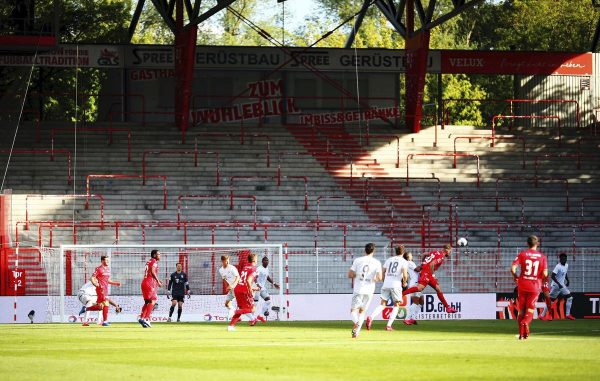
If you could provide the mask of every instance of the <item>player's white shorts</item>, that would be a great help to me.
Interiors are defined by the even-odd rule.
[[[552,283],[549,294],[552,299],[556,299],[559,295],[566,295],[570,294],[570,290],[566,287],[560,288],[559,287],[556,283]]]
[[[86,293],[83,291],[79,291],[78,296],[79,301],[85,306],[90,306],[94,304],[96,304],[97,299],[97,295],[90,295]]]
[[[266,299],[271,297],[269,293],[266,289],[262,289],[260,290],[255,291],[254,296],[254,302],[259,301],[259,297],[266,301]]]
[[[380,294],[381,299],[386,301],[391,299],[394,303],[403,301],[402,293],[402,289],[398,288],[382,288]]]
[[[228,302],[229,302],[235,299],[234,291],[232,290],[231,290],[226,294],[225,301]]]
[[[373,294],[353,294],[352,298],[351,309],[360,309],[367,310],[369,306],[373,296]]]

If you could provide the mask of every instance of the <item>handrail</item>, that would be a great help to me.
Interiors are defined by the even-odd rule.
[[[594,196],[592,197],[585,197],[581,199],[581,217],[584,217],[584,207],[585,201],[600,201],[600,196]]]
[[[200,137],[204,136],[211,137],[240,137],[240,144],[244,146],[247,137],[260,138],[264,138],[266,142],[266,150],[267,168],[270,168],[270,153],[271,139],[269,135],[265,134],[246,134],[243,129],[243,124],[240,134],[225,133],[213,132],[209,132],[197,133],[195,137]]]
[[[57,150],[53,149],[47,150],[39,150],[15,149],[11,150],[7,149],[1,149],[0,153],[23,154],[49,154],[50,158],[50,161],[54,161],[55,154],[63,154],[67,156],[67,167],[68,169],[67,184],[72,184],[71,167],[71,151],[63,149]]]
[[[581,154],[580,152],[573,154],[561,154],[557,153],[539,154],[535,155],[534,160],[534,176],[538,176],[538,170],[540,158],[573,158],[571,157],[577,158],[576,165],[577,169],[581,169],[581,156],[587,157],[592,155]]]
[[[453,233],[453,210],[454,206],[453,204],[436,202],[438,203],[424,204],[422,205],[421,220],[421,247],[424,248],[426,247],[426,243],[425,239],[426,235],[426,231],[429,231],[429,235],[431,235],[431,214],[429,213],[428,225],[426,223],[426,208],[431,207],[437,207],[438,211],[441,211],[442,206],[449,208],[448,226],[449,230],[450,242],[454,242]]]
[[[281,176],[279,173],[279,176],[230,176],[230,181],[231,209],[233,209],[233,189],[235,180],[244,180],[248,181],[255,180],[268,179],[272,180],[275,179],[278,187],[281,183],[281,178],[288,179],[300,179],[304,181],[305,189],[304,210],[308,210],[308,176]]]
[[[143,185],[146,185],[146,179],[147,165],[146,155],[194,155],[194,166],[197,167],[198,165],[198,158],[199,154],[215,155],[216,161],[216,186],[220,186],[220,155],[219,151],[198,151],[196,144],[193,151],[183,150],[151,150],[143,151],[142,158],[142,171]]]
[[[163,179],[163,209],[167,209],[167,176],[161,175],[152,175],[148,176],[128,174],[91,174],[86,176],[86,191],[88,196],[92,195],[91,194],[91,186],[90,184],[92,179],[141,179],[145,182],[145,179]],[[88,206],[88,202],[86,199],[86,209]]]
[[[448,157],[453,156],[455,161],[456,156],[465,157],[472,157],[476,158],[477,162],[477,182],[476,184],[478,188],[480,185],[480,159],[479,155],[474,154],[458,153],[420,153],[416,154],[407,154],[407,162],[406,166],[407,172],[406,181],[408,186],[410,177],[409,172],[409,160],[413,159],[415,156],[426,157]]]
[[[454,196],[449,198],[449,202],[451,203],[455,200],[495,200],[495,209],[498,213],[500,211],[499,206],[499,200],[506,200],[510,201],[512,200],[516,200],[520,201],[521,205],[521,222],[525,222],[525,215],[524,211],[525,205],[523,198],[519,197],[501,196],[495,195],[497,196]]]
[[[77,131],[78,134],[82,132],[107,132],[109,137],[109,145],[112,144],[113,138],[113,132],[127,132],[127,154],[128,162],[132,161],[131,160],[131,135],[132,137],[131,129],[119,128],[110,128],[88,127],[79,127],[75,130],[74,128],[51,128],[51,146],[54,150],[55,142],[55,137],[58,132],[73,132]]]
[[[494,145],[495,134],[496,120],[501,119],[552,119],[557,120],[558,128],[558,134],[559,146],[563,145],[562,144],[562,138],[561,119],[559,116],[553,115],[547,115],[549,116],[544,115],[540,116],[532,115],[516,116],[496,115],[492,117],[492,145]]]
[[[499,181],[510,181],[514,182],[525,181],[523,182],[532,181],[537,188],[539,181],[559,181],[565,183],[566,195],[566,211],[568,212],[570,211],[569,200],[569,183],[567,178],[562,177],[548,176],[542,177],[536,176],[532,177],[510,176],[501,176],[496,179],[496,196],[500,195],[499,194]]]
[[[61,195],[50,195],[30,194],[25,195],[25,230],[29,230],[29,215],[28,200],[31,198],[42,198],[40,199],[49,198],[58,198],[62,199],[69,198],[75,199],[80,198],[86,198],[86,202],[85,209],[88,209],[88,202],[87,202],[89,198],[98,198],[100,201],[100,219],[101,229],[104,229],[104,197],[101,195],[91,194],[75,195],[71,194]]]
[[[364,188],[365,186],[368,190],[372,181],[378,182],[387,181],[406,181],[407,177],[384,177],[370,176],[368,177],[361,177],[365,180]],[[431,177],[412,177],[413,180],[435,180],[437,183],[437,199],[438,197],[437,204],[441,203],[441,182],[439,178],[433,176]],[[409,184],[406,185],[409,186]]]
[[[229,195],[201,195],[197,194],[191,195],[187,194],[183,194],[178,197],[177,210],[177,215],[178,231],[181,220],[181,201],[185,199],[217,199],[222,198],[231,199],[230,204],[230,209],[232,209],[233,203],[233,198],[240,198],[251,199],[253,202],[253,212],[254,230],[256,230],[257,218],[257,198],[253,195],[239,195],[233,196],[233,194]]]
[[[277,172],[278,184],[277,184],[279,187],[281,180],[281,168],[282,156],[286,155],[293,156],[293,155],[298,156],[305,155],[313,157],[311,153],[307,151],[299,151],[301,152],[295,151],[279,151],[278,154],[278,159]]]
[[[512,114],[512,104],[515,103],[575,103],[576,107],[577,128],[581,127],[580,126],[580,108],[578,100],[568,99],[482,99],[466,98],[462,99],[458,98],[452,99],[442,99],[442,115],[444,116],[448,114],[447,103],[452,102],[466,101],[469,102],[492,103],[509,103],[511,110],[511,116]],[[442,131],[445,125],[448,121],[442,116]]]
[[[526,165],[526,141],[524,137],[510,136],[501,136],[503,135],[494,137],[497,140],[520,140],[523,142],[522,161],[522,168],[525,169]],[[490,136],[480,136],[477,135],[473,136],[458,136],[454,138],[454,154],[458,153],[456,148],[457,140],[461,139],[465,140],[469,139],[469,142],[474,139],[481,139],[492,140],[492,147],[494,147],[494,138]],[[456,156],[454,159],[454,168],[456,168]]]

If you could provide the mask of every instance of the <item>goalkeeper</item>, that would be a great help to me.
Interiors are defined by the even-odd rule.
[[[168,322],[172,322],[172,317],[176,303],[178,306],[178,313],[177,322],[180,322],[184,301],[184,297],[186,294],[189,300],[191,294],[189,286],[187,274],[182,271],[182,263],[177,263],[175,272],[171,274],[167,289],[167,298],[172,297],[172,303],[170,308]]]

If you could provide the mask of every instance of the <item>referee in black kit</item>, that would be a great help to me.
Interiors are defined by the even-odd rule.
[[[167,290],[167,298],[172,297],[172,303],[170,309],[169,315],[168,322],[171,322],[171,318],[174,311],[175,305],[178,304],[178,313],[177,322],[180,322],[182,312],[182,308],[184,301],[184,296],[187,295],[190,299],[190,291],[187,274],[182,271],[182,263],[177,263],[175,272],[171,274],[170,279],[168,283]]]

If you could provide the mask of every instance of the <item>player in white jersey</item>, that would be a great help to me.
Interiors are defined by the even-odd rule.
[[[366,326],[367,330],[371,330],[372,321],[384,310],[390,298],[394,306],[390,315],[385,329],[388,331],[393,331],[392,325],[398,313],[401,304],[403,300],[402,292],[402,288],[407,286],[408,272],[408,263],[403,257],[405,249],[403,244],[395,248],[395,255],[387,259],[383,266],[383,276],[384,282],[381,289],[380,303],[366,320]]]
[[[571,310],[573,298],[568,287],[570,282],[567,274],[569,266],[567,262],[567,254],[562,252],[559,256],[559,262],[555,267],[551,275],[551,285],[549,295],[553,303],[559,296],[567,300],[566,301],[565,310],[566,314],[565,318],[571,320],[576,320],[571,314]],[[548,311],[548,307],[546,305],[540,315],[540,319],[545,320],[552,320],[551,314],[546,315]]]
[[[422,292],[416,292],[411,294],[411,301],[412,303],[409,308],[404,324],[409,325],[417,324],[416,318],[419,311],[424,302],[424,300]],[[411,252],[407,252],[402,255],[408,264],[408,274],[409,278],[408,283],[408,288],[415,286],[418,282],[419,276],[417,270],[420,270],[413,260],[413,256]]]
[[[219,273],[224,281],[227,283],[227,292],[225,300],[225,306],[228,310],[228,320],[230,320],[235,312],[235,310],[232,305],[232,302],[235,298],[234,293],[234,289],[240,279],[239,273],[236,267],[229,264],[229,255],[222,255],[221,258],[222,266],[219,270]]]
[[[266,318],[268,317],[271,304],[271,300],[270,295],[267,289],[267,281],[272,284],[274,288],[278,289],[281,287],[276,283],[274,282],[270,275],[269,268],[268,270],[269,261],[268,257],[266,256],[262,258],[262,265],[257,268],[256,284],[260,290],[255,291],[254,296],[254,301],[256,305],[259,301],[259,297],[264,300],[260,313],[257,313],[256,319],[263,322],[266,322]]]
[[[355,259],[348,273],[348,277],[353,280],[354,286],[351,307],[351,314],[354,325],[352,331],[352,337],[355,338],[358,336],[364,320],[365,312],[368,308],[375,290],[375,283],[382,279],[382,269],[381,262],[373,257],[376,246],[372,243],[368,243],[365,247],[365,255]]]
[[[88,281],[82,286],[78,292],[78,299],[83,305],[78,315],[85,313],[82,326],[89,326],[89,313],[92,311],[98,311],[98,324],[101,324],[102,320],[102,312],[101,308],[97,304],[97,298],[96,285],[94,285],[93,281]],[[123,310],[120,306],[110,299],[108,299],[109,303],[115,307],[117,313],[119,313]]]

